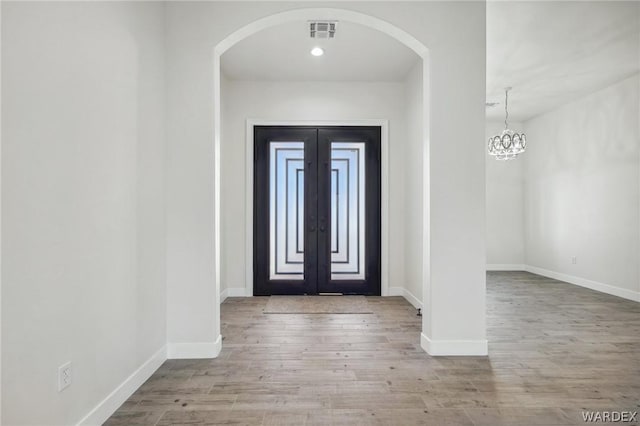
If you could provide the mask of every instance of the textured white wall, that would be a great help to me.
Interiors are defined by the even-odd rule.
[[[401,83],[383,82],[263,82],[225,81],[222,89],[225,102],[222,147],[222,207],[222,253],[221,266],[222,282],[229,287],[244,288],[246,263],[254,260],[245,258],[245,248],[246,122],[248,118],[269,120],[318,121],[372,119],[389,119],[390,147],[390,248],[390,282],[399,284],[404,282],[403,243],[404,228],[403,223],[404,181],[402,160],[405,141],[405,127],[403,87]]]
[[[486,183],[487,263],[490,267],[514,265],[518,267],[524,264],[524,185],[523,178],[524,162],[529,154],[526,152],[516,159],[508,161],[498,161],[486,152]],[[490,137],[501,133],[504,128],[504,121],[487,121],[486,126],[485,142]],[[523,124],[518,122],[509,122],[509,127],[514,131],[523,132]]]
[[[639,274],[640,218],[639,172],[640,134],[639,130],[640,76],[636,75],[526,122],[525,129],[530,143],[525,158],[525,214],[526,263],[531,266],[593,281],[638,294],[640,290]],[[576,264],[571,263],[574,256],[578,259]]]
[[[164,183],[164,86],[163,5],[157,3],[3,2],[2,25],[2,248],[2,386],[3,424],[75,424],[166,343]],[[71,360],[74,382],[60,394],[57,390],[57,367]]]
[[[405,203],[403,207],[404,237],[404,262],[405,274],[404,287],[417,301],[422,302],[423,272],[423,195],[424,183],[422,178],[424,165],[423,114],[422,98],[423,90],[423,66],[420,60],[409,73],[404,83],[406,125],[405,146],[403,164],[403,169],[405,176]]]
[[[404,3],[354,2],[340,3],[336,6],[377,17],[406,31],[429,48],[430,62],[431,110],[423,113],[430,121],[428,137],[430,143],[428,179],[424,182],[429,186],[430,251],[426,255],[430,260],[427,305],[432,306],[423,319],[425,336],[448,347],[468,348],[467,341],[482,347],[485,336],[485,166],[484,145],[476,142],[484,137],[485,59],[485,4],[480,2],[410,2]],[[167,220],[168,334],[170,343],[212,343],[218,338],[219,326],[215,289],[213,217],[213,78],[213,48],[229,34],[258,19],[282,11],[307,7],[319,7],[315,2],[241,2],[175,2],[167,5],[167,160]]]

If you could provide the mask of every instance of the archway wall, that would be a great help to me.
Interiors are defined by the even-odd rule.
[[[170,358],[215,356],[220,347],[219,288],[216,250],[215,179],[217,173],[214,156],[215,138],[220,133],[212,121],[220,107],[214,103],[218,82],[214,81],[214,47],[234,42],[227,37],[255,21],[280,13],[298,9],[330,6],[362,14],[366,26],[366,15],[386,22],[399,33],[408,33],[415,38],[414,48],[427,59],[424,119],[424,188],[423,275],[423,300],[425,307],[422,344],[431,354],[481,354],[486,352],[485,321],[484,176],[485,23],[485,5],[481,2],[410,2],[401,4],[376,2],[333,3],[299,2],[272,3],[268,2],[175,2],[166,4],[167,122],[167,328]]]

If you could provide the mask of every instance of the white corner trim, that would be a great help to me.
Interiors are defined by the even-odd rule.
[[[484,356],[488,355],[488,340],[432,340],[422,332],[421,334],[421,347],[429,354],[433,356]]]
[[[525,265],[523,264],[487,264],[486,266],[486,270],[489,271],[524,271],[525,269]]]
[[[216,358],[220,353],[222,346],[222,336],[219,334],[215,342],[205,342],[183,343],[168,343],[167,348],[167,359],[203,359]]]
[[[82,419],[78,423],[78,425],[101,425],[133,394],[164,362],[167,358],[167,347],[165,345],[146,361],[124,381]]]
[[[423,305],[421,301],[414,295],[403,287],[389,287],[387,296],[401,296],[405,298],[409,303],[417,309],[422,309]]]
[[[228,294],[228,289],[225,289],[220,292],[220,303],[222,303],[229,297]]]
[[[536,274],[551,278],[597,291],[637,302],[640,302],[640,292],[633,291],[586,279],[557,272],[529,265],[524,265],[524,270]]]

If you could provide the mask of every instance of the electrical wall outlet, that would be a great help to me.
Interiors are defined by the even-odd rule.
[[[58,391],[60,392],[70,385],[71,385],[72,381],[72,367],[71,362],[67,362],[58,368]]]
[[[572,259],[571,260],[572,264],[577,264],[577,258],[578,257],[574,256],[570,258]]]

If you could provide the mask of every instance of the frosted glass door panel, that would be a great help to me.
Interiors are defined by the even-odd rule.
[[[270,164],[269,168],[270,178],[269,186],[270,190],[269,198],[270,206],[270,280],[304,280],[304,146],[303,142],[270,142],[269,149]]]
[[[365,142],[331,142],[331,149],[331,280],[365,280],[365,247],[364,243],[365,233],[365,156]]]

